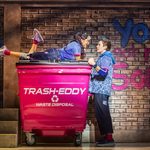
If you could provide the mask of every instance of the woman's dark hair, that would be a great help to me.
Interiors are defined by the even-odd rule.
[[[85,32],[86,33],[78,32],[74,35],[74,39],[80,42],[82,38],[84,40],[88,38],[90,36]]]
[[[86,39],[89,37],[90,37],[86,32],[82,33],[83,32],[78,32],[74,35],[74,39],[80,43],[82,47],[81,48],[81,59],[85,58],[86,54],[84,50],[84,47],[82,46],[81,39],[85,40]]]
[[[105,36],[101,36],[100,41],[102,41],[104,46],[107,46],[107,51],[110,51],[111,47],[111,42],[109,38]]]

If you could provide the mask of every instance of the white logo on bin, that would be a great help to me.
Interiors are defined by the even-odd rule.
[[[83,95],[86,90],[86,88],[71,88],[67,87],[69,88],[57,88],[59,89],[55,88],[24,88],[24,94],[27,95],[49,95],[53,94],[51,95],[57,95],[55,94],[60,95]]]
[[[57,95],[53,95],[51,99],[52,102],[58,102],[59,99]]]
[[[84,88],[80,88],[76,87],[72,88],[68,87],[64,88],[63,87],[59,88],[47,88],[49,87],[42,88],[44,87],[35,88],[31,87],[33,88],[24,88],[24,95],[33,95],[37,96],[39,95],[43,95],[43,98],[45,98],[44,95],[49,95],[49,96],[51,95],[52,97],[48,99],[52,102],[45,102],[47,103],[43,102],[44,103],[40,102],[35,103],[36,107],[74,107],[74,103],[69,102],[61,103],[63,102],[59,102],[57,101],[61,101],[61,97],[60,99],[58,98],[62,95],[66,95],[66,99],[68,99],[67,97],[68,95],[72,95],[76,96],[79,95],[83,95],[86,91],[88,89]]]

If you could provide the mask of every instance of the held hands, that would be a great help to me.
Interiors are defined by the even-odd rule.
[[[94,60],[94,58],[89,58],[88,63],[93,66],[96,64]]]

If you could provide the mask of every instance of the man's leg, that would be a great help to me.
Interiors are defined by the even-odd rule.
[[[112,125],[112,120],[110,114],[109,106],[108,101],[109,96],[102,94],[96,94],[94,95],[95,105],[95,111],[98,124],[100,132],[102,135],[106,135],[105,136],[104,140],[100,141],[99,141],[97,146],[101,146],[101,144],[104,146],[110,145],[108,146],[114,146],[114,141],[112,137],[113,130]],[[103,145],[104,144],[106,145]]]

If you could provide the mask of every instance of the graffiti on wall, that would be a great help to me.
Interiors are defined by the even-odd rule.
[[[133,20],[134,19],[128,19],[125,23],[125,25],[121,25],[121,23],[116,18],[114,19],[113,20],[113,27],[120,33],[121,39],[120,44],[121,42],[121,48],[118,48],[114,49],[113,53],[117,55],[118,57],[123,58],[127,61],[129,57],[133,59],[133,62],[135,62],[134,59],[138,58],[137,54],[139,54],[140,50],[141,49],[136,48],[135,49],[133,44],[132,48],[126,48],[131,37],[136,43],[140,44],[144,44],[147,40],[150,40],[150,32],[148,27],[145,23],[141,23],[135,24]],[[122,70],[131,70],[130,67],[126,61],[121,61],[121,60],[117,62],[114,69],[116,70],[120,70],[120,72],[118,73],[114,72],[114,79],[118,79],[121,80],[121,84],[114,83],[112,87],[115,90],[124,90],[128,88],[129,86],[134,88],[137,89],[142,89],[146,87],[150,89],[150,68],[145,67],[145,70],[139,69],[132,70],[130,74],[128,74],[122,73]],[[144,63],[146,63],[149,61],[150,49],[150,48],[144,48],[143,55],[142,57],[144,58]],[[137,62],[137,67],[138,65],[140,66],[142,64],[138,64]],[[138,61],[139,63],[139,60],[135,60]]]
[[[148,26],[144,23],[142,23],[134,24],[134,23],[133,19],[128,19],[123,27],[120,22],[116,19],[113,19],[113,25],[116,30],[120,33],[121,37],[121,47],[125,48],[127,45],[130,38],[132,37],[134,41],[138,43],[139,44],[143,44],[145,41],[150,39],[150,34]]]

